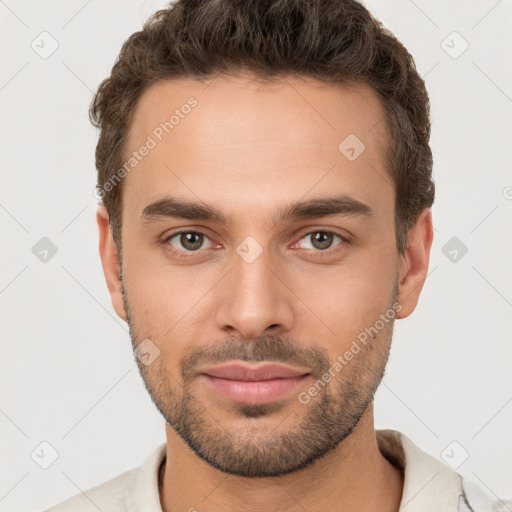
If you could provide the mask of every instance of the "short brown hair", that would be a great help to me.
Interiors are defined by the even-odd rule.
[[[112,187],[105,187],[122,164],[132,115],[143,91],[160,79],[185,78],[201,79],[239,70],[248,70],[261,79],[291,75],[305,76],[328,82],[364,82],[376,90],[384,108],[390,140],[386,164],[396,190],[395,225],[398,252],[406,251],[407,231],[413,226],[422,210],[432,205],[434,200],[434,184],[432,180],[432,155],[429,145],[430,131],[429,100],[424,81],[418,73],[411,55],[399,41],[356,0],[178,0],[167,8],[156,12],[145,23],[142,30],[131,35],[125,42],[108,78],[101,83],[92,101],[89,113],[91,121],[100,130],[96,153],[98,177],[96,189],[108,211],[113,239],[120,255],[121,241],[122,184]]]

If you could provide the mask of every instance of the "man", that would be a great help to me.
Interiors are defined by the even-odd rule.
[[[100,253],[115,312],[128,323],[138,365],[151,398],[166,421],[166,443],[156,450],[144,465],[54,507],[51,511],[300,511],[449,511],[492,510],[492,505],[467,486],[460,476],[429,456],[399,432],[374,430],[373,397],[386,368],[394,322],[413,313],[426,277],[433,234],[430,208],[434,199],[428,94],[407,50],[358,3],[351,0],[294,1],[182,0],[159,12],[126,41],[109,78],[101,84],[91,107],[91,120],[101,131],[96,153],[98,177]]]

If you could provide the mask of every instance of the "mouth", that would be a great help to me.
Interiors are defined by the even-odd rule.
[[[304,382],[310,374],[305,370],[274,363],[260,363],[256,365],[251,365],[241,362],[236,362],[213,367],[202,371],[200,375],[212,391],[221,395],[229,400],[247,404],[262,404],[272,402],[284,397]]]

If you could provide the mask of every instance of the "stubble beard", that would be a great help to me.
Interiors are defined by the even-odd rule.
[[[355,357],[304,405],[296,398],[283,402],[255,405],[232,402],[228,412],[240,422],[240,418],[247,418],[247,428],[235,429],[217,419],[208,402],[200,400],[194,390],[196,379],[193,370],[199,362],[218,362],[236,359],[247,361],[277,361],[312,368],[316,383],[332,366],[325,350],[316,346],[306,348],[281,336],[265,336],[248,342],[239,338],[229,338],[224,343],[196,349],[184,356],[180,364],[181,375],[172,375],[162,364],[162,356],[148,366],[135,358],[149,395],[161,414],[183,440],[199,457],[210,465],[226,473],[248,477],[275,477],[301,470],[328,453],[350,436],[370,404],[383,377],[388,357],[394,322],[390,321]],[[135,320],[130,309],[128,299],[123,286],[123,295],[132,344],[134,350],[144,338],[135,331]],[[284,430],[279,426],[286,421],[290,427]],[[396,286],[392,298],[396,300]]]

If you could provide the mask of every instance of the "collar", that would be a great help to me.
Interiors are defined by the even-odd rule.
[[[377,430],[376,433],[379,450],[390,462],[404,471],[404,484],[400,508],[400,512],[429,512],[433,510],[447,512],[458,512],[459,497],[462,492],[462,485],[460,476],[443,464],[418,448],[410,439],[400,432],[392,430]]]
[[[429,512],[433,510],[445,512],[457,512],[459,497],[462,492],[461,479],[459,475],[440,462],[418,448],[410,439],[400,432],[392,430],[377,430],[376,434],[379,450],[391,463],[404,471],[404,484],[400,508],[400,512]],[[166,442],[155,449],[138,470],[131,491],[130,500],[134,510],[148,512],[162,512],[158,484],[158,477],[160,468],[166,457]]]

